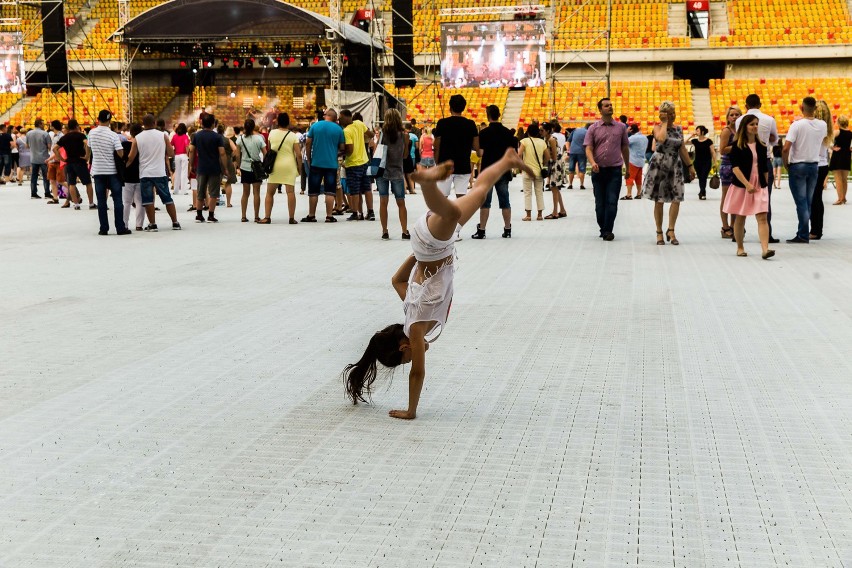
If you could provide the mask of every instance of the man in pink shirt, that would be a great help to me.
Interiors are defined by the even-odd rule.
[[[621,185],[622,168],[624,164],[629,162],[629,145],[626,124],[612,119],[614,112],[610,98],[602,98],[597,104],[602,118],[589,127],[584,140],[585,149],[588,163],[592,171],[591,175],[594,193],[597,220],[600,230],[600,237],[607,241],[614,240],[613,228],[616,216]],[[624,173],[625,178],[629,177],[629,171]]]

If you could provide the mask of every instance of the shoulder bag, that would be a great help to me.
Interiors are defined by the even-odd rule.
[[[278,153],[280,149],[287,137],[290,133],[289,129],[285,134],[282,140],[276,150],[269,149],[263,159],[263,163],[262,163],[264,171],[268,175],[272,174],[277,157]]]
[[[255,160],[247,150],[245,143],[244,144],[245,138],[244,136],[239,139],[244,150],[248,156],[250,161],[251,170],[256,182],[260,182],[268,178],[268,176],[264,168],[263,163],[259,160]]]
[[[543,179],[549,177],[550,173],[548,169],[543,167],[542,166],[535,146],[534,139],[530,137],[530,143],[532,147],[533,152],[540,169],[540,174]]]
[[[379,139],[368,167],[368,175],[371,177],[379,177],[383,176],[386,167],[387,153],[387,145],[382,143],[383,133],[380,133]]]

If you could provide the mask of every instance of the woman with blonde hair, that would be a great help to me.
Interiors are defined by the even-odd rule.
[[[737,256],[746,258],[747,254],[743,247],[744,229],[746,217],[755,215],[758,225],[758,233],[762,249],[762,259],[769,259],[776,253],[768,248],[770,235],[768,220],[769,203],[768,172],[767,149],[757,137],[759,118],[754,115],[744,115],[731,148],[728,154],[732,168],[733,179],[723,205],[723,210],[731,214],[734,219],[734,232],[737,245]]]
[[[682,127],[675,124],[676,113],[674,104],[668,100],[660,104],[659,123],[654,126],[653,131],[656,149],[651,159],[644,182],[643,196],[655,202],[654,213],[657,237],[656,245],[664,245],[667,240],[673,245],[680,245],[675,233],[675,226],[679,211],[679,205],[684,199],[684,164],[689,169],[689,181],[695,178],[695,167],[690,158],[684,142]],[[664,203],[670,203],[668,226],[663,239],[662,224]]]
[[[837,120],[838,126],[838,131],[833,144],[831,159],[829,165],[829,169],[833,172],[838,199],[832,205],[842,205],[847,203],[846,196],[850,171],[852,164],[852,132],[849,128],[849,118],[845,115],[840,115]]]
[[[817,180],[811,204],[811,226],[809,240],[820,240],[823,234],[824,214],[823,192],[826,186],[829,169],[828,151],[832,144],[834,137],[833,121],[830,109],[826,101],[818,100],[816,104],[815,115],[815,120],[822,120],[827,125],[827,133],[821,145],[819,156]]]
[[[720,214],[722,222],[721,234],[722,238],[734,239],[734,232],[732,226],[734,222],[734,216],[729,217],[725,212],[723,207],[725,202],[728,189],[733,179],[732,168],[729,155],[735,141],[736,135],[736,130],[735,126],[737,119],[741,117],[743,113],[737,106],[732,106],[727,109],[725,120],[726,120],[726,125],[720,133],[719,152],[721,156],[719,169],[719,173],[722,193],[720,207]]]

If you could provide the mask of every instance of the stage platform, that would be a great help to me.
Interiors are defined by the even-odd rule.
[[[475,220],[463,230],[452,313],[444,333],[427,354],[427,377],[416,421],[404,423],[386,415],[407,402],[407,369],[400,368],[375,392],[373,405],[354,406],[345,400],[339,372],[360,357],[372,332],[404,318],[389,278],[409,252],[391,203],[391,242],[381,242],[378,221],[286,225],[286,200],[279,196],[270,226],[239,223],[239,189],[232,209],[219,209],[219,225],[195,224],[186,196],[176,197],[183,231],[173,233],[162,210],[159,233],[98,237],[97,212],[65,210],[29,198],[29,187],[0,186],[0,566],[11,568],[93,567],[476,567],[661,566],[675,567],[852,566],[852,307],[852,206],[833,207],[834,190],[826,191],[826,237],[808,245],[776,244],[777,257],[762,261],[753,219],[747,225],[747,258],[736,258],[734,244],[719,237],[719,191],[701,202],[692,183],[676,229],[681,246],[655,246],[651,202],[620,201],[613,243],[599,240],[591,190],[563,191],[570,215],[558,221],[521,222],[523,199],[518,179],[512,184],[513,239],[501,239],[499,211],[493,210],[485,241],[470,240]],[[785,240],[795,233],[795,209],[786,184],[773,197],[775,234]],[[412,221],[425,210],[421,194],[407,198]],[[298,218],[306,214],[307,196],[299,196]]]

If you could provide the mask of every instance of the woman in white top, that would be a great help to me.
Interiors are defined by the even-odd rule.
[[[347,365],[343,372],[346,394],[355,403],[368,401],[372,385],[377,377],[377,362],[388,368],[411,362],[408,408],[404,410],[391,410],[389,416],[402,419],[414,419],[425,377],[425,354],[430,344],[437,339],[446,323],[452,301],[455,253],[454,248],[461,226],[478,212],[488,192],[503,175],[514,167],[533,174],[512,148],[501,159],[481,172],[470,192],[452,201],[447,199],[436,183],[452,175],[453,164],[450,160],[430,169],[419,168],[412,176],[413,180],[419,184],[429,211],[416,222],[411,231],[412,255],[405,260],[392,278],[392,285],[403,302],[405,324],[393,324],[375,333],[371,339],[363,356],[357,363]]]
[[[267,191],[265,201],[265,217],[258,222],[262,224],[271,224],[271,214],[276,189],[280,193],[283,186],[287,194],[289,224],[297,224],[295,217],[296,200],[295,193],[295,181],[301,168],[301,146],[298,140],[298,135],[289,130],[290,118],[288,113],[278,113],[277,118],[277,128],[269,133],[269,150],[276,151],[276,156],[273,169],[267,182]]]
[[[243,134],[239,136],[236,144],[240,167],[240,174],[243,190],[241,201],[242,216],[240,221],[248,223],[247,210],[249,195],[253,193],[253,201],[255,216],[255,222],[260,222],[260,190],[263,179],[256,179],[251,166],[252,161],[262,161],[266,151],[266,141],[262,135],[255,133],[255,121],[250,118],[245,121]]]

